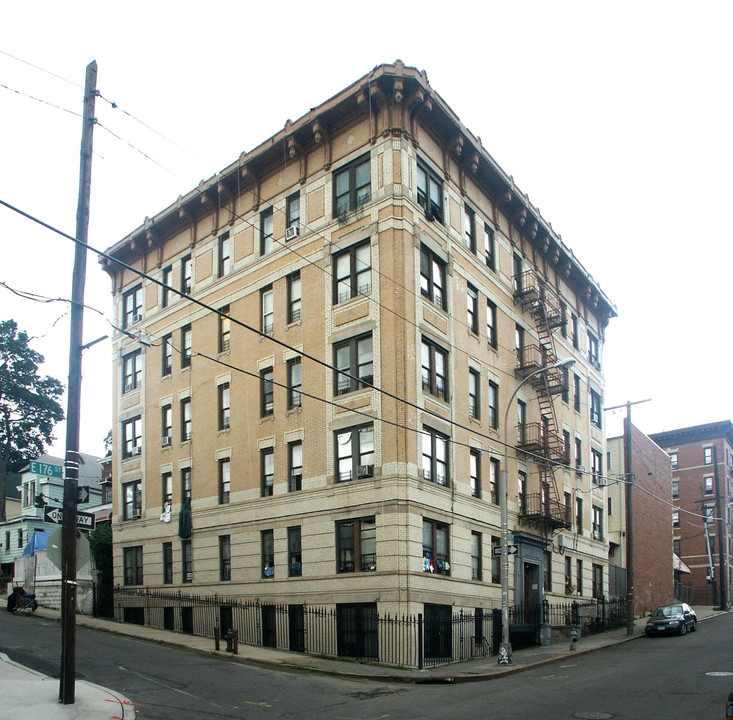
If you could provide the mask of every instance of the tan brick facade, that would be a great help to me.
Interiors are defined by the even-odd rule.
[[[492,575],[492,538],[499,535],[499,508],[491,488],[491,459],[503,462],[503,421],[508,399],[518,386],[516,340],[521,326],[525,346],[542,344],[535,317],[515,300],[516,256],[542,289],[559,296],[567,323],[552,334],[558,358],[574,357],[566,399],[556,393],[553,403],[557,433],[569,439],[570,466],[556,465],[551,494],[558,503],[582,501],[582,525],[556,529],[524,518],[518,494],[519,471],[527,474],[526,495],[539,493],[540,476],[531,455],[515,452],[517,410],[510,410],[509,521],[521,551],[512,563],[514,600],[521,601],[530,565],[543,576],[547,556],[551,558],[548,595],[566,598],[565,557],[572,558],[572,577],[582,567],[579,592],[592,595],[594,566],[601,568],[598,593],[607,594],[608,542],[591,528],[591,498],[605,508],[605,486],[590,481],[590,451],[606,454],[600,415],[591,422],[591,391],[603,397],[600,356],[590,361],[589,333],[601,347],[613,306],[528,201],[433,92],[422,74],[399,65],[379,68],[188,194],[109,250],[119,260],[179,289],[186,257],[192,256],[192,297],[217,311],[227,306],[232,321],[223,352],[219,314],[169,292],[166,306],[162,287],[110,263],[120,332],[115,335],[115,565],[117,581],[125,582],[126,549],[142,547],[143,585],[258,598],[285,603],[377,603],[381,611],[422,612],[423,603],[489,609],[498,606],[500,585]],[[184,568],[178,525],[185,477],[191,472],[192,566]],[[519,392],[528,425],[542,423],[535,387],[528,383]],[[300,528],[302,574],[290,576],[289,528]],[[302,402],[291,407],[291,361],[300,359]],[[172,523],[160,521],[166,473],[172,476]],[[286,241],[287,217],[294,195],[299,195],[298,235]],[[230,580],[221,580],[221,536],[228,536],[231,560]],[[301,489],[294,489],[293,458],[298,442],[302,448]],[[480,457],[480,491],[472,492],[471,449]],[[174,563],[165,578],[163,543],[172,543]],[[230,481],[223,502],[222,463],[229,459]],[[139,351],[142,370],[133,378],[130,358]],[[480,533],[480,561],[471,555],[474,533]],[[333,366],[344,362],[350,376],[336,376]],[[494,239],[490,259],[485,251],[485,231]],[[169,335],[172,349],[169,369],[163,345]],[[473,239],[465,233],[466,217],[473,217]],[[469,382],[479,381],[475,399],[469,399]],[[498,395],[498,407],[490,407],[490,386]],[[297,317],[293,317],[296,287],[301,294]],[[184,357],[190,326],[191,362]],[[144,287],[140,308],[133,289]],[[164,428],[168,405],[173,428]],[[221,404],[228,385],[229,408]]]

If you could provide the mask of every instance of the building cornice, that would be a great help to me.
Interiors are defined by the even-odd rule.
[[[724,439],[733,447],[733,423],[728,420],[668,431],[650,434],[650,438],[661,447],[667,447],[675,445],[682,445],[692,443],[710,441],[718,439]]]

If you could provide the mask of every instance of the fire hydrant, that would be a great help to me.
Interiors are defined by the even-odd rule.
[[[225,633],[224,638],[226,642],[226,651],[232,653],[237,654],[237,639],[235,631],[231,629]]]
[[[570,651],[575,651],[577,643],[578,637],[578,633],[576,629],[572,629],[569,634],[570,640]]]

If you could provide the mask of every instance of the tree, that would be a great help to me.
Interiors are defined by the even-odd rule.
[[[15,320],[0,321],[0,521],[6,521],[5,508],[6,480],[8,471],[19,471],[26,462],[42,454],[45,446],[53,441],[53,427],[64,418],[64,412],[58,401],[64,390],[63,384],[55,378],[39,375],[39,367],[44,361],[44,356],[29,347],[29,338],[25,332],[19,332]]]

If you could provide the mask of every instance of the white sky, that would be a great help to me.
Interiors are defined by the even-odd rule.
[[[634,423],[648,433],[731,418],[732,395],[729,371],[732,343],[728,324],[733,232],[725,217],[733,192],[732,94],[731,90],[733,6],[730,2],[546,2],[298,3],[190,2],[41,2],[4,4],[0,32],[0,84],[45,101],[41,103],[0,86],[0,198],[73,235],[77,202],[81,118],[44,103],[81,113],[85,66],[96,58],[100,94],[111,103],[97,99],[89,243],[103,250],[239,156],[380,64],[398,59],[427,72],[431,84],[531,199],[616,305],[620,316],[610,323],[604,355],[607,405],[652,398],[633,410]],[[70,297],[73,244],[0,206],[0,280],[18,290],[65,298]],[[0,287],[0,319],[15,318],[47,359],[42,371],[68,382],[68,304],[35,304]],[[111,344],[107,341],[85,351],[81,451],[101,454],[103,437],[111,426]],[[88,262],[86,302],[111,318],[110,283],[91,254]],[[85,313],[85,343],[112,331],[102,315]],[[51,452],[63,456],[66,428],[59,425]],[[620,433],[620,413],[607,422],[608,436]],[[62,77],[65,81],[10,58],[9,54]]]

